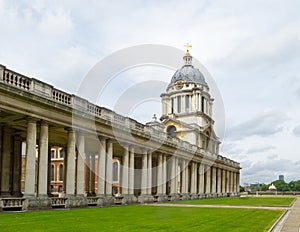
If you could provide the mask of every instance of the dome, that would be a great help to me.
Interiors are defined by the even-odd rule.
[[[178,80],[182,80],[188,82],[192,82],[199,83],[204,85],[208,85],[207,84],[205,81],[204,75],[198,70],[200,69],[195,68],[191,65],[184,65],[182,68],[178,69],[172,77],[170,85],[176,82]]]
[[[276,190],[276,188],[273,183],[270,187],[269,185],[269,190]]]

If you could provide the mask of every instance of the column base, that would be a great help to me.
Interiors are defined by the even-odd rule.
[[[145,203],[153,203],[154,201],[154,197],[151,195],[140,195],[142,196],[138,196],[138,203],[144,204]]]
[[[87,207],[88,205],[87,198],[83,197],[85,196],[81,196],[71,195],[67,194],[66,197],[67,198],[66,203],[66,208],[72,208],[83,207]]]
[[[123,197],[123,205],[126,205],[138,203],[138,200],[136,196],[129,194],[124,194]]]
[[[156,202],[163,202],[168,201],[168,196],[165,194],[157,194],[152,197],[154,198],[153,201]]]
[[[190,194],[188,193],[181,193],[183,194],[179,194],[179,200],[184,200],[182,201],[186,200],[190,200],[191,198]]]
[[[193,200],[200,198],[198,196],[198,194],[194,193],[193,193],[190,194],[190,199]]]
[[[168,197],[168,201],[179,201],[180,197],[179,194],[170,194],[166,197]]]

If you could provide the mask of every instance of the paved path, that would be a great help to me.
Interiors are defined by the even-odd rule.
[[[287,218],[282,226],[281,230],[277,230],[283,232],[300,232],[300,199],[298,198],[296,198],[296,200],[291,209],[289,210]],[[276,231],[275,229],[274,231]]]
[[[190,207],[207,208],[239,208],[256,209],[260,209],[277,210],[287,210],[290,208],[288,207],[278,207],[258,206],[244,206],[224,205],[215,205],[199,204],[195,205],[197,204],[192,205],[194,204],[151,204],[151,206],[162,206],[179,207]]]

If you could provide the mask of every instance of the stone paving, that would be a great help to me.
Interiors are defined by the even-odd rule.
[[[296,200],[291,209],[289,210],[288,215],[282,227],[277,231],[286,232],[300,232],[300,202],[299,198],[296,198]],[[275,229],[274,231],[276,231]]]

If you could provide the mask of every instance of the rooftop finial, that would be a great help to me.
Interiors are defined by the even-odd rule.
[[[186,51],[185,56],[190,56],[189,49],[192,48],[192,45],[188,43],[185,45],[184,46],[186,47]]]

